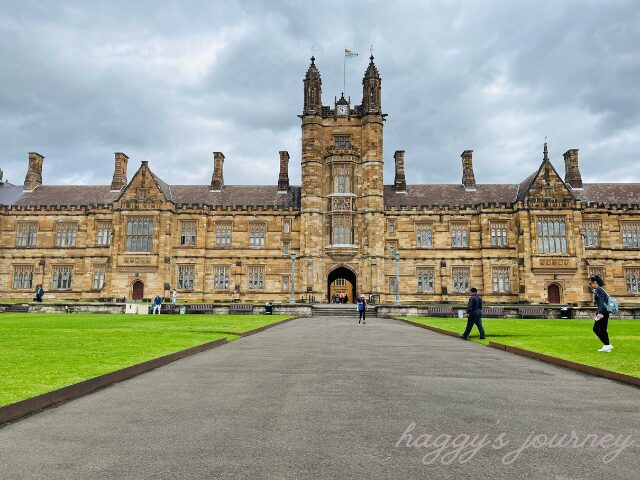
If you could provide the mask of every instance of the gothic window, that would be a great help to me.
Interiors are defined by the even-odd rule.
[[[289,234],[291,231],[291,220],[289,219],[284,219],[283,222],[283,233],[285,234]]]
[[[452,269],[453,285],[453,291],[460,293],[465,293],[469,290],[470,286],[470,268],[466,267],[457,267]]]
[[[73,223],[58,223],[56,226],[56,246],[61,247],[67,247],[74,246],[76,242],[77,228],[77,224]]]
[[[230,267],[226,266],[215,266],[214,269],[214,290],[228,290],[230,287]]]
[[[622,243],[624,248],[635,249],[640,248],[640,223],[623,223],[621,227],[622,237]]]
[[[342,148],[346,148],[350,147],[350,136],[336,136],[334,137],[335,143],[335,147]]]
[[[178,265],[178,289],[185,290],[193,290],[194,286],[195,269],[195,265]]]
[[[282,278],[282,291],[284,292],[288,292],[290,289],[290,276],[288,275],[284,275],[280,278]]]
[[[389,242],[388,246],[389,254],[393,259],[397,250],[397,246],[396,242]]]
[[[338,164],[333,166],[333,193],[352,193],[352,169],[351,165]]]
[[[133,216],[127,218],[125,249],[128,252],[152,252],[153,242],[153,218],[144,216]]]
[[[104,287],[105,281],[105,265],[95,265],[94,268],[93,279],[92,286],[94,290],[100,290]]]
[[[72,289],[73,273],[74,267],[69,265],[58,265],[52,267],[52,290]]]
[[[625,269],[625,276],[627,292],[631,294],[636,294],[640,293],[640,268],[632,268],[628,269]]]
[[[180,221],[180,245],[195,246],[196,242],[197,226],[197,221]]]
[[[508,244],[508,233],[507,222],[490,222],[490,229],[491,245],[497,247],[506,247]]]
[[[599,230],[600,226],[599,222],[583,222],[583,234],[585,243],[585,247],[598,247],[600,243]]]
[[[263,223],[252,223],[249,227],[249,245],[253,247],[265,247],[265,235],[266,225]]]
[[[13,289],[17,290],[22,289],[33,289],[33,273],[34,267],[32,266],[18,265],[20,266],[14,266],[13,277]]]
[[[111,222],[98,222],[97,227],[97,244],[102,246],[111,244],[112,240],[113,231],[113,227]]]
[[[253,267],[249,267],[248,278],[248,286],[249,290],[261,290],[264,288],[265,266],[255,266]]]
[[[510,267],[495,267],[492,269],[493,277],[493,291],[497,293],[511,293],[510,276]]]
[[[36,246],[37,240],[38,224],[34,222],[20,222],[17,226],[17,238],[16,240],[17,246],[28,247]]]
[[[435,288],[434,278],[435,278],[435,268],[417,268],[417,284],[419,293],[425,293],[434,292]]]
[[[537,237],[538,253],[543,253],[562,254],[567,252],[566,221],[564,217],[537,217]]]
[[[468,247],[468,232],[469,228],[468,224],[464,223],[453,223],[451,228],[452,236],[452,247],[457,248],[464,248]]]
[[[345,287],[346,283],[344,278],[339,278],[335,280],[334,284],[338,287]]]
[[[215,243],[217,247],[226,247],[231,246],[232,228],[232,223],[216,223],[216,238]]]
[[[433,239],[432,224],[428,223],[429,224],[416,224],[416,246],[419,248],[428,248],[433,246]]]
[[[283,255],[289,255],[289,249],[290,243],[288,242],[283,242]]]
[[[393,235],[395,232],[395,220],[389,220],[388,223],[388,230],[390,235]]]
[[[599,266],[590,266],[589,269],[589,277],[597,275],[602,279],[604,280],[604,268]]]
[[[333,244],[340,245],[345,245],[352,244],[351,216],[347,215],[333,215],[332,220],[332,236]]]

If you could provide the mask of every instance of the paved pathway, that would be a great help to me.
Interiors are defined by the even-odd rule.
[[[574,429],[583,441],[587,433],[629,435],[640,444],[640,390],[423,330],[393,320],[375,319],[365,326],[341,318],[313,318],[298,320],[175,363],[0,429],[0,478],[95,479],[161,478],[334,479],[475,478],[587,479],[592,478],[623,479],[637,478],[640,447],[634,444],[607,466],[601,461],[609,449],[527,449],[512,465],[502,465],[504,454],[519,447],[531,431],[548,434],[570,434]],[[467,462],[442,465],[440,456],[434,464],[423,465],[422,458],[436,448],[395,448],[399,438],[413,421],[417,424],[412,434],[488,434],[487,441],[494,441],[503,431],[510,444],[499,450],[485,447]]]

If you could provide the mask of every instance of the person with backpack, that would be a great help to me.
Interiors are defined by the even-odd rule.
[[[594,294],[594,302],[597,307],[597,312],[594,318],[595,322],[593,327],[593,331],[602,342],[603,346],[597,351],[602,352],[611,352],[613,348],[610,342],[607,330],[610,311],[609,310],[610,297],[604,289],[603,287],[604,283],[602,279],[598,274],[590,277],[589,282]]]
[[[464,340],[468,340],[469,335],[474,325],[476,325],[480,334],[480,339],[485,339],[485,332],[482,323],[482,299],[478,294],[476,288],[471,288],[470,291],[472,295],[469,299],[467,308],[468,318],[466,329],[462,335],[458,336]]]
[[[160,295],[158,294],[157,294],[154,299],[153,304],[153,314],[160,314],[161,312],[162,299]]]
[[[366,303],[365,298],[362,296],[357,299],[357,308],[359,315],[359,321],[358,323],[366,324]]]

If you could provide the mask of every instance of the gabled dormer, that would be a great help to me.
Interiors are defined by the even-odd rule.
[[[548,152],[547,143],[544,144],[543,160],[538,170],[519,185],[518,194],[518,201],[523,201],[529,208],[543,208],[547,209],[560,208],[570,208],[574,206],[575,202],[575,198],[566,183],[561,178],[548,157]]]
[[[170,186],[154,174],[150,169],[147,161],[142,161],[141,166],[119,196],[118,201],[121,208],[158,208],[164,204],[168,203],[173,203],[173,198]]]

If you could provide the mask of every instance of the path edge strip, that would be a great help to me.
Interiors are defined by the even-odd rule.
[[[133,378],[137,376],[176,361],[228,343],[227,336],[219,339],[130,366],[51,391],[43,394],[0,407],[0,427],[6,424],[55,406],[92,393],[116,383]],[[299,317],[292,317],[247,331],[238,333],[240,338],[257,333],[293,320]]]
[[[640,378],[604,369],[599,368],[544,354],[520,348],[489,341],[488,347],[509,352],[515,354],[523,356],[570,369],[635,386],[640,388]],[[401,318],[394,317],[394,319],[422,328],[439,333],[454,337],[460,336],[453,332]]]

